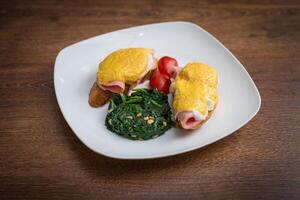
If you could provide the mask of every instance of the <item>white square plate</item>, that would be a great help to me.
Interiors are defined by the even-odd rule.
[[[190,151],[207,145],[223,138],[240,128],[256,115],[260,107],[261,101],[259,93],[253,81],[241,63],[215,38],[197,25],[187,22],[168,22],[134,27],[105,34],[85,40],[67,47],[60,51],[55,62],[54,80],[56,96],[61,110],[68,124],[81,141],[93,151],[110,157],[124,159],[139,159],[163,157]],[[89,91],[95,80],[99,62],[110,53],[115,50],[129,47],[142,47],[155,49],[157,58],[166,55],[176,58],[181,66],[192,61],[197,61],[207,63],[213,66],[218,70],[220,82],[219,84],[220,102],[211,119],[200,128],[190,133],[181,129],[173,128],[160,137],[146,141],[133,141],[119,136],[107,130],[104,123],[108,105],[97,109],[89,107],[88,100]]]

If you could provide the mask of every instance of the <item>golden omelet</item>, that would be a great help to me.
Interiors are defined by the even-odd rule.
[[[153,56],[154,52],[152,49],[142,48],[129,48],[125,49],[121,49],[116,51],[112,53],[108,56],[99,64],[98,79],[98,83],[102,84],[106,84],[113,81],[121,81],[127,84],[133,83],[140,79],[144,75],[149,71],[149,68],[152,68],[154,60]]]
[[[193,129],[199,127],[209,116],[209,112],[213,111],[216,107],[218,103],[218,90],[217,92],[218,78],[217,71],[212,67],[206,64],[197,62],[187,64],[177,76],[173,84],[171,89],[174,93],[173,107],[175,112],[175,117],[182,127],[186,129]]]

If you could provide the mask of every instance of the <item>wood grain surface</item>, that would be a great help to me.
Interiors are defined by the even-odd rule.
[[[0,199],[273,199],[300,199],[300,1],[295,1],[206,1],[71,1],[8,1],[0,1]],[[59,51],[64,47],[84,39],[104,33],[132,26],[150,23],[175,20],[184,20],[196,23],[214,35],[238,57],[253,78],[261,94],[262,106],[257,116],[233,135],[204,148],[180,155],[161,159],[129,161],[111,159],[94,153],[82,144],[67,125],[59,109],[55,96],[53,82],[54,61]]]

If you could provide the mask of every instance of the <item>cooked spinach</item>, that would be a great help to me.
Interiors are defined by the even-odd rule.
[[[146,140],[158,137],[171,128],[172,124],[171,115],[171,111],[170,107],[168,103],[168,97],[164,94],[155,89],[156,90],[151,90],[144,88],[140,89],[136,89],[130,96],[126,96],[122,93],[117,95],[111,100],[109,105],[108,112],[105,123],[108,129],[122,136],[135,140]]]

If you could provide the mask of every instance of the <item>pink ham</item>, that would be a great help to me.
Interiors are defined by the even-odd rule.
[[[125,88],[125,83],[121,81],[112,81],[106,84],[99,84],[99,86],[102,90],[106,90],[110,91],[114,93],[119,93],[124,92]]]
[[[193,112],[189,111],[187,112],[179,112],[176,116],[177,120],[178,120],[182,127],[182,128],[187,129],[193,129],[197,128],[197,127],[201,122],[201,120],[196,120],[194,116]]]

